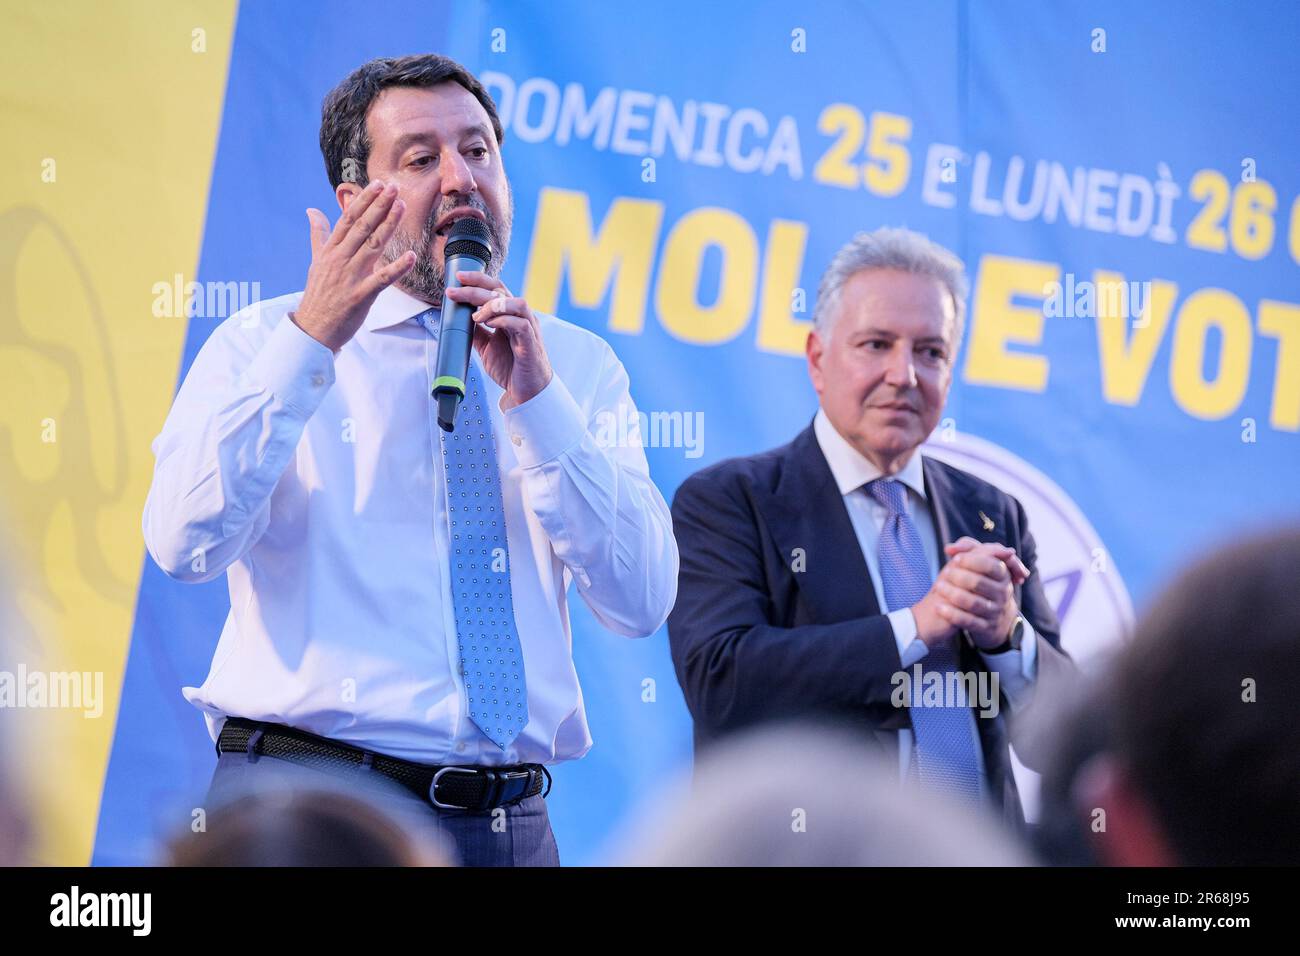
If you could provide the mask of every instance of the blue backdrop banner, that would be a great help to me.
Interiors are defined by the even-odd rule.
[[[833,253],[856,232],[894,224],[921,231],[963,257],[971,280],[968,320],[949,404],[928,451],[993,480],[1025,502],[1039,545],[1042,575],[1063,619],[1065,646],[1085,662],[1122,636],[1138,606],[1174,568],[1225,538],[1300,511],[1300,128],[1298,116],[1300,7],[1292,3],[956,2],[771,4],[561,3],[245,3],[238,15],[197,279],[257,281],[264,298],[303,288],[309,256],[305,207],[336,210],[316,144],[322,96],[353,68],[373,56],[438,51],[461,61],[483,80],[500,108],[517,217],[504,280],[531,304],[605,336],[629,371],[653,476],[666,497],[701,466],[784,443],[809,422],[817,406],[803,354],[818,279]],[[192,588],[170,581],[146,559],[95,850],[96,864],[146,862],[164,833],[201,798],[215,762],[202,717],[179,691],[204,679],[228,605],[224,580]],[[573,646],[595,744],[583,760],[557,767],[550,812],[565,863],[589,863],[657,781],[690,765],[690,719],[673,673],[664,632],[636,642],[603,631],[580,601],[573,601]],[[191,319],[181,376],[221,317]]]

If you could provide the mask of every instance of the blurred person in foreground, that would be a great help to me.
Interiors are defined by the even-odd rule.
[[[858,234],[837,253],[821,281],[807,344],[808,371],[821,406],[809,426],[782,448],[714,464],[687,479],[677,491],[672,512],[681,558],[678,598],[668,623],[673,662],[693,718],[697,751],[730,733],[769,720],[821,714],[873,729],[875,742],[904,776],[995,812],[1014,830],[1025,826],[1009,753],[1010,733],[1025,764],[1036,766],[1034,703],[1054,697],[1050,686],[1072,680],[1074,665],[1060,648],[1059,624],[1036,573],[1036,548],[1022,504],[986,481],[921,453],[920,447],[938,424],[948,395],[964,320],[966,277],[959,258],[919,234],[896,228]]]
[[[840,727],[802,721],[793,725],[773,724],[733,736],[709,750],[697,763],[693,779],[678,781],[647,803],[646,813],[632,816],[638,822],[613,841],[607,853],[616,864],[655,866],[1029,866],[1033,861],[1010,837],[968,806],[898,779],[895,766],[883,759],[873,743]]]
[[[1141,618],[1133,641],[1120,650],[1101,675],[1075,719],[1077,729],[1044,776],[1042,848],[1052,862],[1139,866],[1300,865],[1300,528],[1294,527],[1218,548],[1177,576]]]
[[[1080,680],[1069,699],[1063,700],[1050,718],[1044,734],[1051,743],[1043,763],[1039,792],[1039,812],[1037,821],[1030,834],[1032,846],[1044,862],[1052,865],[1081,866],[1097,865],[1096,846],[1088,829],[1093,821],[1084,819],[1076,808],[1077,797],[1076,788],[1082,770],[1105,752],[1109,739],[1108,720],[1098,707],[1100,681],[1107,668],[1095,661],[1086,679]]]
[[[259,785],[233,788],[207,808],[203,829],[178,836],[168,844],[163,862],[172,866],[395,866],[450,866],[446,850],[374,802],[318,776],[313,780],[269,786],[259,777]]]

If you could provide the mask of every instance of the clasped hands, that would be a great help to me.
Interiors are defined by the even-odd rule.
[[[1014,596],[1014,588],[1029,577],[1030,571],[1012,548],[1001,544],[979,542],[970,537],[963,537],[943,549],[948,558],[926,596],[912,608],[917,627],[917,636],[932,647],[947,640],[960,630],[965,630],[980,650],[991,650],[1003,644],[1008,639],[1019,612]]]

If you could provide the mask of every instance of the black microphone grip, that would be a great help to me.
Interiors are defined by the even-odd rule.
[[[472,314],[475,310],[471,305],[454,301],[444,293],[442,304],[438,347],[432,393],[438,404],[437,415],[438,424],[445,431],[453,431],[458,407],[466,392],[466,380],[474,334]],[[446,290],[463,287],[456,275],[456,271],[485,271],[491,258],[488,232],[483,223],[476,219],[469,217],[454,222],[447,238],[444,272]]]

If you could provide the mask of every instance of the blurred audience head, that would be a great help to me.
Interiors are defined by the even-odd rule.
[[[1069,855],[1079,851],[1107,865],[1293,865],[1300,861],[1300,527],[1226,546],[1185,570],[1161,594],[1139,623],[1134,640],[1119,652],[1103,676],[1045,782],[1045,836],[1058,842],[1043,849],[1058,862],[1080,862]],[[1071,828],[1064,818],[1073,816],[1074,838],[1062,837]]]
[[[450,863],[439,849],[413,835],[394,817],[379,808],[374,802],[326,784],[317,787],[289,786],[251,790],[230,797],[209,810],[203,832],[189,832],[173,840],[167,849],[165,864],[175,866],[305,866],[354,866],[369,867],[442,866]]]
[[[717,744],[701,756],[692,781],[682,780],[656,796],[649,806],[631,818],[639,822],[616,842],[609,855],[618,864],[658,866],[975,866],[1024,865],[1030,861],[995,820],[898,783],[897,769],[864,740],[834,726],[799,724],[762,727]]]
[[[1046,863],[1081,867],[1100,863],[1095,853],[1092,808],[1082,806],[1083,797],[1077,791],[1085,767],[1106,753],[1110,739],[1108,723],[1098,700],[1099,681],[1095,673],[1082,680],[1076,691],[1051,712],[1042,730],[1042,737],[1048,744],[1039,793],[1039,818],[1032,832],[1035,849]]]

